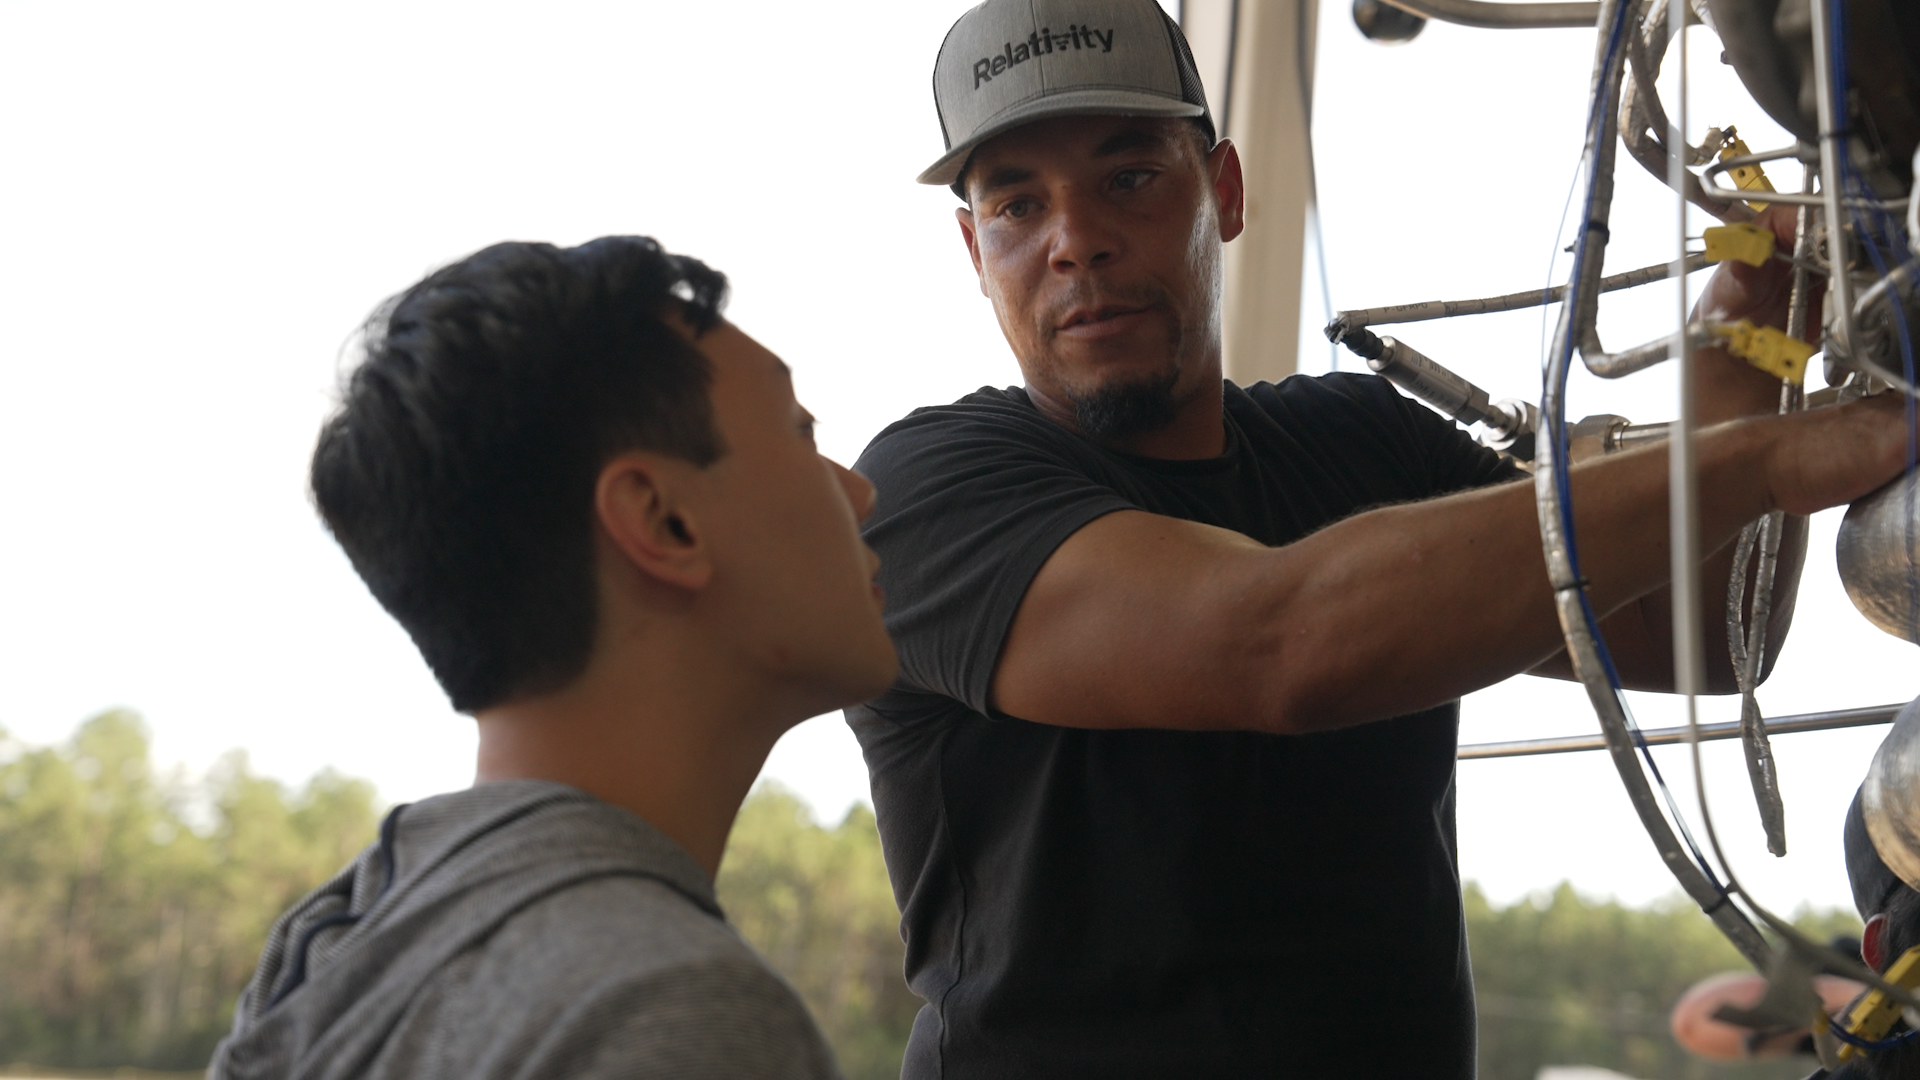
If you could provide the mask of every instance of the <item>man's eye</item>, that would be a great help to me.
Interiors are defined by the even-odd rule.
[[[1027,216],[1034,208],[1033,201],[1026,199],[1016,199],[1006,204],[1001,211],[1002,216],[1018,219]]]
[[[1115,175],[1113,183],[1117,188],[1127,191],[1137,190],[1151,180],[1153,176],[1153,171],[1145,169],[1134,169],[1123,171]]]

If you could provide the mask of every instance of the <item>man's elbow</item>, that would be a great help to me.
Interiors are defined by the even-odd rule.
[[[1253,712],[1256,729],[1269,734],[1295,735],[1306,734],[1346,725],[1345,713],[1356,701],[1354,689],[1337,676],[1335,664],[1294,655],[1284,660],[1274,658],[1267,669],[1269,677],[1261,681],[1261,694]]]

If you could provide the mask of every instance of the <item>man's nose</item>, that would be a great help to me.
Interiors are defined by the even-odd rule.
[[[1109,207],[1092,193],[1075,187],[1066,189],[1057,197],[1050,265],[1060,273],[1101,268],[1115,261],[1121,252],[1122,239],[1109,218]]]

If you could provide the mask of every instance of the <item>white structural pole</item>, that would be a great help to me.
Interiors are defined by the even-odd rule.
[[[1183,0],[1180,14],[1216,120],[1238,149],[1246,180],[1247,226],[1242,236],[1227,246],[1225,257],[1223,359],[1226,376],[1241,384],[1282,378],[1297,371],[1306,210],[1310,191],[1307,110],[1303,89],[1310,85],[1316,6],[1314,0]]]

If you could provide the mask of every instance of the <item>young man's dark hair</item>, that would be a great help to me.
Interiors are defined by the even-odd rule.
[[[579,674],[590,649],[595,613],[590,495],[602,461],[621,450],[647,448],[706,465],[724,452],[706,400],[710,368],[697,346],[671,323],[676,315],[698,335],[718,323],[727,288],[725,276],[694,259],[667,253],[651,238],[616,236],[565,249],[541,243],[499,243],[434,273],[378,310],[365,328],[365,359],[352,374],[340,409],[322,430],[311,468],[312,491],[322,516],[377,599],[406,628],[458,711],[473,712],[517,695],[552,689]]]
[[[724,278],[643,238],[612,237],[569,249],[520,242],[491,247],[437,272],[375,313],[365,353],[315,451],[311,486],[322,514],[377,599],[407,628],[457,708],[472,713],[479,733],[475,786],[393,809],[373,846],[277,920],[209,1071],[214,1080],[321,1077],[747,1077],[827,1080],[838,1075],[830,1049],[797,993],[724,921],[712,884],[736,812],[778,738],[803,719],[880,693],[897,669],[860,524],[872,508],[872,486],[819,454],[785,363],[719,316]]]

